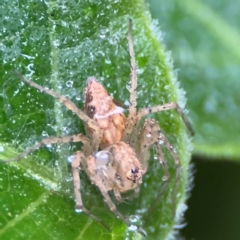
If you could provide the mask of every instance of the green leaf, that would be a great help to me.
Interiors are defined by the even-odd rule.
[[[187,104],[196,134],[194,139],[195,153],[215,158],[239,159],[240,155],[240,151],[239,147],[240,137],[238,133],[240,129],[239,121],[240,117],[239,104],[240,106],[240,86],[239,82],[240,68],[239,60],[240,56],[239,45],[240,39],[239,24],[240,20],[239,7],[239,2],[235,1],[228,2],[223,0],[217,1],[198,1],[200,0],[167,1],[149,0],[151,12],[154,18],[158,18],[162,27],[166,33],[166,43],[168,48],[172,50],[176,68],[179,68],[179,78],[183,86],[187,93],[188,100]]]
[[[185,103],[184,93],[179,87],[172,66],[172,60],[161,42],[161,33],[156,23],[152,23],[148,10],[142,1],[70,1],[62,2],[10,1],[5,0],[2,4],[2,36],[1,52],[3,63],[1,70],[0,118],[1,154],[0,159],[7,159],[20,153],[27,147],[48,136],[59,136],[75,134],[80,132],[85,133],[83,122],[51,97],[23,84],[11,71],[15,70],[42,85],[67,96],[81,108],[83,107],[83,91],[86,79],[90,76],[96,76],[116,99],[124,101],[130,97],[126,88],[130,73],[129,57],[126,37],[129,17],[133,19],[134,46],[139,70],[138,108],[177,100],[182,108]],[[47,146],[36,151],[26,159],[6,165],[0,164],[0,196],[1,216],[0,235],[2,239],[105,239],[142,238],[139,234],[128,231],[127,227],[108,209],[97,187],[92,185],[84,172],[80,173],[83,202],[88,209],[111,227],[111,232],[92,220],[84,213],[78,214],[74,212],[74,202],[71,169],[65,159],[81,148],[81,144],[63,144],[55,146]],[[152,158],[148,171],[144,176],[139,197],[131,201],[126,198],[126,202],[116,205],[123,216],[139,215],[143,223],[142,228],[148,233],[148,239],[162,239],[172,236],[175,220],[179,220],[184,209],[185,191],[187,185],[191,144],[183,122],[173,110],[149,116],[158,119],[167,136],[176,149],[182,161],[181,180],[176,202],[171,200],[176,182],[175,173],[176,168],[173,160],[165,149],[171,176],[171,181],[163,196],[156,203],[156,207],[150,212],[151,207],[161,191],[163,173],[159,163]],[[177,209],[177,216],[174,220],[173,209]]]

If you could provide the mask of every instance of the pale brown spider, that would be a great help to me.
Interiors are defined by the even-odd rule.
[[[112,190],[118,202],[122,201],[121,193],[134,189],[136,193],[142,180],[143,174],[147,171],[150,155],[149,151],[151,146],[153,146],[157,154],[159,161],[163,165],[164,174],[163,181],[167,182],[169,178],[168,168],[160,145],[163,145],[167,148],[175,161],[177,172],[176,181],[179,182],[181,165],[179,157],[174,151],[172,146],[162,132],[158,123],[152,119],[146,119],[141,129],[140,122],[141,118],[149,113],[154,113],[175,108],[192,134],[193,132],[191,126],[182,111],[176,103],[169,103],[141,109],[137,112],[136,106],[137,84],[137,76],[132,37],[132,22],[129,20],[128,39],[131,67],[130,104],[128,118],[123,113],[123,109],[115,104],[113,98],[109,95],[105,89],[94,77],[90,77],[87,81],[87,85],[85,91],[85,107],[84,112],[78,108],[71,100],[61,95],[39,85],[32,81],[26,79],[21,75],[16,73],[24,82],[52,96],[63,104],[80,118],[85,124],[88,137],[81,134],[61,137],[50,137],[46,138],[27,149],[21,154],[14,158],[10,159],[4,162],[18,161],[42,146],[49,144],[75,142],[83,142],[83,147],[81,151],[77,151],[71,161],[76,205],[76,211],[80,212],[83,211],[109,229],[109,227],[100,219],[91,213],[83,206],[80,189],[81,185],[79,176],[80,166],[87,174],[91,181],[98,187],[110,209],[113,212],[129,226],[131,226],[131,222],[122,215],[116,208],[108,193]],[[137,231],[144,235],[146,234],[139,227]]]

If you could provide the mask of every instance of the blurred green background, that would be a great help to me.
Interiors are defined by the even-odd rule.
[[[187,105],[196,133],[194,140],[195,149],[193,159],[195,175],[194,186],[188,204],[189,208],[186,213],[186,220],[188,224],[181,232],[183,239],[216,239],[221,240],[226,239],[240,239],[240,167],[239,163],[240,157],[240,58],[240,10],[240,1],[212,0],[208,1],[188,0],[178,1],[148,0],[149,6],[153,18],[158,19],[162,30],[165,34],[164,39],[167,49],[171,50],[175,68],[178,69],[179,81],[185,90],[188,100]]]

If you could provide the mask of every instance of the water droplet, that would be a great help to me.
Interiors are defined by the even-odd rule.
[[[66,86],[68,87],[72,87],[73,85],[73,81],[69,80],[66,82]]]
[[[70,155],[72,156],[67,157],[67,161],[70,163],[72,163],[73,159],[74,161],[75,155]]]
[[[131,225],[127,228],[131,231],[135,231],[139,228],[137,226]]]
[[[107,31],[108,33],[108,29],[107,28],[104,28],[100,29],[99,37],[101,38],[105,38],[106,36]]]
[[[129,92],[131,91],[131,88],[127,83],[126,87]]]
[[[111,64],[111,60],[106,58],[105,61],[106,64]]]
[[[171,145],[169,146],[170,150],[173,150],[173,146]]]
[[[60,44],[59,40],[55,40],[54,42],[53,40],[53,46],[57,48]]]
[[[79,208],[75,208],[75,212],[77,213],[81,213],[82,211],[83,210]]]
[[[129,216],[129,219],[128,219],[131,224],[128,228],[130,231],[135,231],[140,228],[140,227],[142,224],[140,217],[137,215],[133,215]]]
[[[69,133],[69,131],[68,127],[63,127],[63,132],[67,134]]]
[[[125,100],[124,105],[126,106],[130,106],[131,105],[129,101],[127,100]]]
[[[21,25],[24,25],[24,22],[21,18],[20,21]]]
[[[0,152],[3,152],[4,150],[4,146],[0,145]]]
[[[163,176],[162,179],[162,181],[167,181],[168,180],[168,176]]]
[[[161,145],[164,144],[164,141],[161,139],[160,138],[158,143]]]
[[[42,134],[43,137],[47,137],[48,135],[49,134],[45,131],[43,131]]]
[[[81,100],[81,96],[79,94],[77,97],[76,95],[76,100],[79,101]]]
[[[141,218],[137,215],[133,215],[129,216],[129,221],[132,223],[137,223],[140,219]]]
[[[19,93],[19,89],[18,88],[15,92],[14,90],[13,96],[15,96]]]

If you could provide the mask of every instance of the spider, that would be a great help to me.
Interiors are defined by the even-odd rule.
[[[137,94],[137,75],[132,36],[132,21],[129,19],[128,37],[131,71],[130,79],[131,83],[130,88],[130,104],[128,117],[125,117],[123,108],[115,104],[114,99],[108,93],[104,87],[93,77],[88,78],[85,91],[85,105],[84,112],[81,110],[68,98],[43,87],[32,81],[28,80],[19,73],[15,72],[23,81],[33,87],[38,89],[42,92],[50,95],[63,104],[80,118],[84,122],[88,136],[81,134],[59,137],[48,137],[28,148],[22,153],[14,158],[2,162],[18,161],[42,146],[50,144],[74,142],[83,142],[83,147],[71,159],[76,209],[77,212],[84,212],[108,229],[110,228],[101,220],[84,207],[82,200],[80,191],[81,185],[79,173],[81,167],[86,173],[91,181],[98,187],[111,211],[129,226],[131,226],[131,222],[120,213],[107,192],[113,191],[115,197],[118,202],[122,201],[121,193],[131,190],[138,192],[139,185],[142,181],[142,177],[147,170],[150,157],[150,147],[153,146],[157,154],[160,163],[162,164],[164,173],[163,181],[167,182],[169,178],[168,168],[161,147],[162,144],[168,149],[175,162],[177,170],[176,182],[179,182],[181,165],[180,160],[169,141],[162,132],[158,123],[152,119],[145,119],[143,126],[140,126],[140,119],[150,113],[154,113],[167,110],[174,109],[179,113],[188,129],[193,133],[193,129],[178,104],[173,102],[161,105],[141,109],[137,111],[137,104],[136,100]],[[145,232],[139,228],[136,229],[140,234],[145,235]]]

